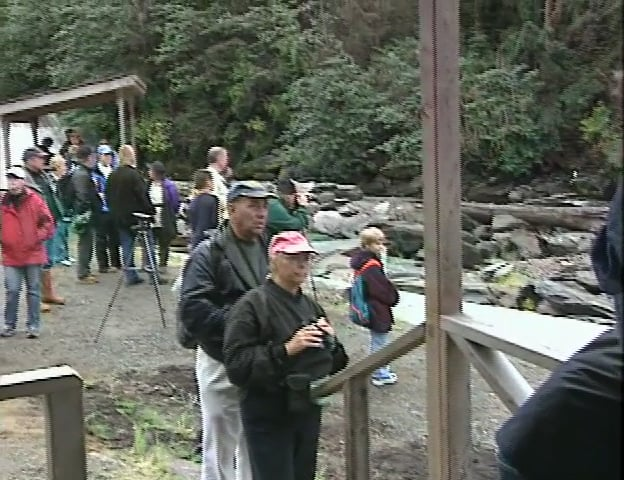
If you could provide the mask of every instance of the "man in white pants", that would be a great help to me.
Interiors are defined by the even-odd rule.
[[[228,379],[223,364],[223,335],[228,312],[233,304],[249,290],[263,283],[268,271],[266,227],[267,215],[267,199],[273,196],[259,182],[238,182],[231,187],[227,195],[229,225],[211,240],[200,243],[193,251],[184,270],[178,313],[185,329],[198,343],[196,370],[202,414],[202,469],[201,480],[252,480],[239,409],[240,394],[238,388],[232,385]]]

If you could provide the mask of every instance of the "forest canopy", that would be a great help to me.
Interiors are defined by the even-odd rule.
[[[221,143],[230,149],[238,171],[269,176],[285,165],[295,169],[298,176],[343,181],[416,177],[422,161],[417,0],[107,0],[64,1],[0,0],[0,100],[118,74],[138,74],[148,85],[148,94],[139,107],[137,141],[143,160],[163,160],[178,177],[188,177],[191,170],[204,165],[206,148]],[[609,174],[621,160],[621,109],[611,96],[613,75],[622,65],[622,0],[461,0],[462,152],[465,171],[501,179],[526,177],[547,172],[589,168]],[[81,128],[92,141],[104,136],[116,142],[115,106],[65,113],[64,122]]]

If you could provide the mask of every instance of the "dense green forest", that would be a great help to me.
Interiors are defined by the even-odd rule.
[[[163,159],[180,177],[204,163],[208,146],[221,143],[230,149],[238,172],[273,173],[285,164],[296,169],[297,175],[341,181],[370,180],[376,177],[403,179],[419,175],[421,160],[418,0],[45,0],[0,0],[0,100],[122,73],[136,73],[148,83],[148,94],[140,106],[137,139],[143,159]],[[607,173],[617,164],[621,140],[621,111],[612,95],[614,72],[622,68],[622,0],[460,0],[462,36],[462,107],[463,157],[466,172],[504,179],[589,168]],[[67,123],[80,127],[91,141],[104,135],[116,140],[115,106],[65,114]]]

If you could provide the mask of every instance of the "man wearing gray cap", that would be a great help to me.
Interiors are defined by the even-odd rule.
[[[57,193],[53,187],[54,180],[49,173],[45,170],[46,154],[34,146],[23,151],[22,160],[24,167],[26,185],[38,193],[42,197],[49,209],[53,217],[55,228],[58,223],[61,222],[65,214],[63,206]],[[50,305],[65,305],[65,300],[61,297],[57,296],[54,291],[53,280],[52,276],[53,258],[52,251],[53,243],[51,239],[45,243],[48,259],[43,266],[41,283],[42,289],[42,299],[41,308],[42,312],[49,312],[51,308]]]
[[[223,365],[223,345],[224,329],[229,310],[235,302],[247,292],[263,283],[268,273],[266,222],[267,218],[267,199],[275,196],[266,190],[259,182],[237,182],[228,190],[227,201],[229,220],[227,227],[211,240],[205,240],[194,249],[184,269],[180,299],[177,312],[179,325],[185,338],[180,341],[187,349],[197,345],[196,372],[201,406],[203,434],[202,443],[202,467],[201,480],[251,480],[252,478],[242,426],[239,407],[240,391],[230,383]],[[233,460],[236,455],[236,468]]]
[[[102,210],[102,199],[92,178],[92,174],[96,163],[96,159],[93,149],[85,144],[77,148],[76,157],[79,165],[72,176],[72,185],[75,193],[74,204],[74,211],[76,215],[74,226],[78,233],[78,254],[77,273],[78,281],[83,284],[92,285],[99,281],[91,272],[90,266],[94,251],[95,228]]]

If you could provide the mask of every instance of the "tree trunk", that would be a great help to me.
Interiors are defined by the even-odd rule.
[[[484,223],[490,223],[494,215],[510,215],[536,226],[557,227],[578,231],[596,231],[604,224],[608,211],[608,207],[546,207],[538,205],[502,205],[471,203],[464,202],[462,206],[462,212]]]

